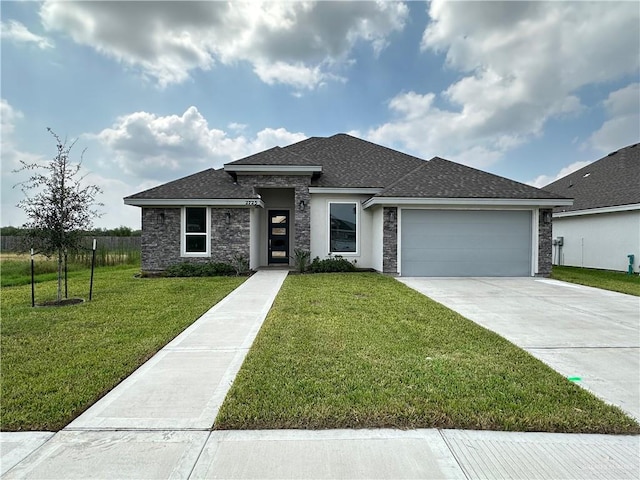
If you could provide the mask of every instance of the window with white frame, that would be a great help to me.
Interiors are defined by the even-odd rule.
[[[209,253],[209,216],[207,207],[185,207],[182,211],[182,255],[201,256],[207,256]]]
[[[329,202],[329,248],[331,253],[357,253],[357,235],[358,207],[356,202]]]

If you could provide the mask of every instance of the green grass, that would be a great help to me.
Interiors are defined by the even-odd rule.
[[[554,266],[552,272],[551,278],[564,281],[594,287],[637,296],[640,296],[640,277],[638,274],[630,275],[622,272],[563,266]]]
[[[0,257],[0,285],[4,287],[31,284],[31,273],[30,254],[2,253]],[[112,266],[123,265],[140,267],[140,252],[135,250],[119,250],[109,251],[104,248],[99,248],[96,252],[96,266]],[[34,263],[34,283],[56,280],[58,268],[57,257],[48,258],[41,255],[36,255]],[[67,268],[68,278],[72,278],[80,272],[86,271],[91,265],[91,252],[83,252],[77,254],[69,255]]]
[[[216,419],[215,429],[263,429],[296,428],[300,429],[392,427],[403,428],[450,428],[528,431],[621,433],[639,433],[640,426],[617,408],[607,405],[528,354],[500,337],[390,278],[375,274],[318,274],[288,276]]]
[[[180,332],[242,282],[244,278],[230,277],[181,279],[147,279],[133,278],[140,269],[128,267],[106,267],[95,270],[93,301],[76,306],[31,308],[30,286],[7,287],[1,289],[1,407],[1,429],[10,431],[27,430],[59,430],[117,384]],[[88,297],[89,271],[85,269],[70,279],[69,297]],[[36,302],[55,299],[55,282],[42,282],[36,286]]]

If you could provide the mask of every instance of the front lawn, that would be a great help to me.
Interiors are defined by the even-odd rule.
[[[563,281],[599,288],[632,295],[640,296],[640,277],[637,273],[633,275],[628,275],[622,272],[564,266],[553,266],[551,278]]]
[[[215,429],[265,429],[298,428],[304,429],[396,427],[401,428],[449,428],[565,432],[640,433],[639,425],[617,408],[607,405],[506,340],[388,277],[376,274],[317,274],[288,276],[216,419]]]
[[[30,285],[2,288],[1,319],[1,429],[6,431],[29,430],[59,430],[117,384],[206,311],[245,280],[237,277],[140,279],[133,276],[140,268],[106,267],[95,270],[93,301],[79,305],[63,307],[31,307]],[[89,285],[89,270],[75,273],[69,280],[69,296],[87,297]],[[47,281],[36,285],[37,302],[55,298],[56,281]]]

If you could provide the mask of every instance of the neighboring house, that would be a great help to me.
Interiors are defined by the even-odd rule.
[[[634,255],[633,271],[638,273],[640,256],[640,144],[634,144],[612,153],[548,185],[543,189],[575,199],[573,206],[560,206],[554,210],[553,230],[554,244],[553,260],[555,264],[613,270],[628,271],[629,260],[628,255]],[[561,246],[557,241],[562,236]]]
[[[247,258],[252,269],[270,265],[291,264],[296,249],[309,251],[312,258],[340,255],[361,267],[404,276],[519,276],[548,275],[551,268],[551,213],[554,206],[571,204],[571,199],[436,157],[427,161],[344,134],[325,138],[314,137],[284,148],[276,147],[224,165],[220,170],[209,169],[124,198],[125,204],[142,207],[142,270],[158,271],[183,261],[230,261],[236,254]]]

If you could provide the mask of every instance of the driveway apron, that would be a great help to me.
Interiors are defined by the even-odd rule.
[[[640,421],[640,298],[634,296],[542,278],[397,278],[403,283],[482,326],[495,332],[517,345],[605,401],[617,406]]]

